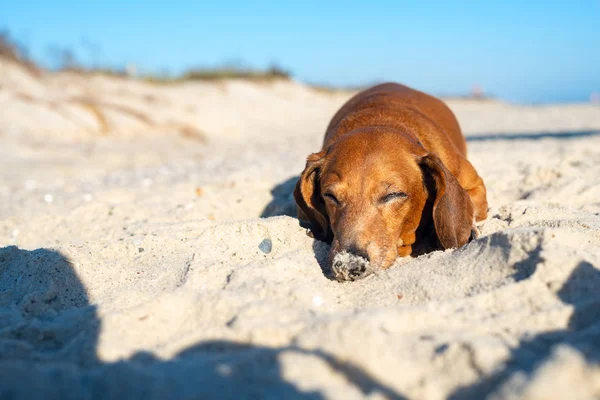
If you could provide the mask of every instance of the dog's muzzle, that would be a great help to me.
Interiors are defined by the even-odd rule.
[[[373,272],[368,260],[362,256],[350,253],[346,251],[343,251],[335,254],[332,260],[332,268],[335,279],[339,281],[353,281],[364,278]]]

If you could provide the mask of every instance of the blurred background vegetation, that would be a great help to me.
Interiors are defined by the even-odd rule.
[[[48,52],[55,66],[52,70],[57,72],[64,71],[83,74],[101,74],[113,76],[121,76],[138,77],[146,81],[154,83],[173,83],[185,81],[213,81],[229,79],[241,79],[259,82],[265,82],[277,80],[290,80],[292,75],[290,71],[274,64],[263,70],[250,68],[241,61],[228,62],[212,67],[196,67],[188,69],[178,75],[172,75],[167,72],[160,74],[146,74],[138,76],[134,64],[118,68],[92,66],[87,66],[80,62],[75,51],[68,48],[53,45],[48,48]],[[27,46],[20,42],[7,30],[0,30],[0,57],[20,64],[25,67],[31,72],[37,74],[46,69],[34,61],[30,56]]]

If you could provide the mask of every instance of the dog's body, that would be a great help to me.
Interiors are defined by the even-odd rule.
[[[333,117],[327,129],[322,150],[308,157],[306,167],[299,180],[294,193],[298,207],[299,219],[308,221],[316,238],[332,242],[332,263],[338,279],[357,279],[377,269],[389,267],[397,257],[411,255],[415,246],[423,245],[433,237],[441,248],[460,247],[470,239],[473,221],[485,219],[487,214],[486,190],[483,182],[466,157],[466,144],[455,116],[444,103],[434,97],[398,84],[388,83],[373,87],[354,96]],[[347,253],[358,258],[347,266],[334,259]]]

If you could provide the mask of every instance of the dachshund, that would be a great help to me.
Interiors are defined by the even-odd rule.
[[[473,222],[485,220],[488,208],[484,182],[467,158],[466,142],[457,120],[450,109],[440,99],[396,83],[385,83],[360,92],[345,103],[333,117],[327,128],[321,151],[308,156],[305,168],[299,178],[293,193],[297,205],[298,219],[308,225],[314,238],[332,244],[328,262],[337,281],[355,280],[391,266],[398,256],[418,255],[431,250],[462,247],[478,233]]]

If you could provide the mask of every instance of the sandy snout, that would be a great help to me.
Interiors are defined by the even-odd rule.
[[[374,267],[368,260],[360,256],[352,254],[346,251],[342,251],[334,254],[331,263],[333,275],[337,281],[354,281],[370,275],[374,272]]]

